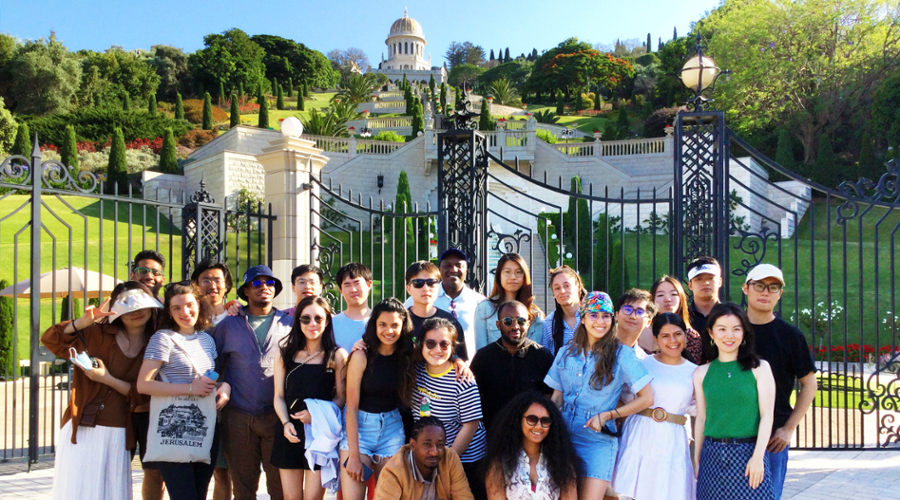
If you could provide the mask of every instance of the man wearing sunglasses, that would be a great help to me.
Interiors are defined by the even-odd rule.
[[[282,283],[267,266],[259,265],[247,269],[237,292],[238,297],[248,303],[234,316],[228,316],[217,325],[212,333],[218,352],[217,369],[232,388],[231,400],[221,413],[228,438],[222,442],[232,478],[234,498],[238,500],[256,499],[261,464],[266,473],[267,490],[271,498],[281,500],[283,495],[278,469],[270,464],[275,431],[281,429],[279,418],[274,410],[274,359],[280,343],[290,332],[293,320],[288,314],[273,307],[273,301],[282,290]]]
[[[456,329],[458,342],[454,354],[466,361],[469,357],[462,327],[457,319],[451,314],[438,308],[434,305],[438,295],[438,290],[440,283],[440,272],[437,267],[429,261],[422,260],[413,263],[407,270],[405,275],[406,283],[406,290],[412,300],[412,305],[407,306],[413,325],[413,337],[418,338],[420,330],[426,319],[434,317],[446,319],[452,323]]]
[[[140,282],[149,288],[156,299],[159,295],[159,291],[165,283],[165,277],[164,273],[165,259],[159,252],[152,250],[143,250],[136,255],[133,260],[133,264],[129,276],[129,280]]]
[[[656,305],[648,291],[632,288],[623,293],[616,302],[616,335],[622,344],[633,348],[639,359],[646,357],[646,353],[638,344],[638,340],[641,334],[650,324],[657,311]]]
[[[503,303],[498,309],[497,325],[501,334],[500,339],[479,349],[475,355],[470,367],[475,376],[482,402],[483,422],[488,431],[493,420],[503,407],[518,394],[531,390],[537,391],[548,396],[553,392],[543,381],[554,360],[553,354],[549,350],[527,338],[527,333],[530,326],[528,310],[525,305],[517,301]]]
[[[748,272],[742,291],[747,296],[747,315],[753,327],[756,353],[770,364],[776,385],[775,409],[772,434],[767,447],[767,453],[771,470],[774,498],[780,500],[783,488],[787,465],[789,444],[796,429],[816,396],[817,386],[815,367],[807,341],[800,330],[775,315],[774,310],[782,296],[785,283],[782,270],[770,264],[760,264]],[[793,408],[790,402],[797,380],[800,384],[800,390]]]

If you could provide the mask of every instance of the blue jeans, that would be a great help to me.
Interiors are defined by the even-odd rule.
[[[781,500],[782,492],[784,485],[787,467],[789,446],[786,446],[781,452],[775,453],[766,452],[770,466],[772,483],[772,489],[775,500]]]

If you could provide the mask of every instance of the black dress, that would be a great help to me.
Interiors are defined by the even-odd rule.
[[[284,396],[290,415],[307,409],[304,399],[317,399],[330,401],[334,398],[335,390],[335,375],[333,367],[327,367],[327,363],[299,365],[291,360],[289,365],[285,367],[287,371],[285,379]],[[291,418],[300,441],[296,443],[292,443],[285,438],[283,427],[276,430],[272,451],[271,464],[280,469],[294,469],[311,470],[305,456],[304,424],[297,420]],[[320,468],[315,465],[315,471]]]

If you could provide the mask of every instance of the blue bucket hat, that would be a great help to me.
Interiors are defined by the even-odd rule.
[[[277,278],[269,267],[264,265],[259,265],[249,268],[244,274],[242,280],[243,284],[238,288],[237,293],[238,297],[247,302],[248,298],[244,290],[252,281],[261,276],[273,278],[275,285],[275,297],[277,297],[281,292],[283,288],[281,281]]]

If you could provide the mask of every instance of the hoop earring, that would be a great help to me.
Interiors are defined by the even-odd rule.
[[[742,339],[741,346],[745,346],[746,344],[746,340],[744,339]]]
[[[712,338],[710,341],[710,345],[711,347],[715,347],[716,345],[714,340]]]

